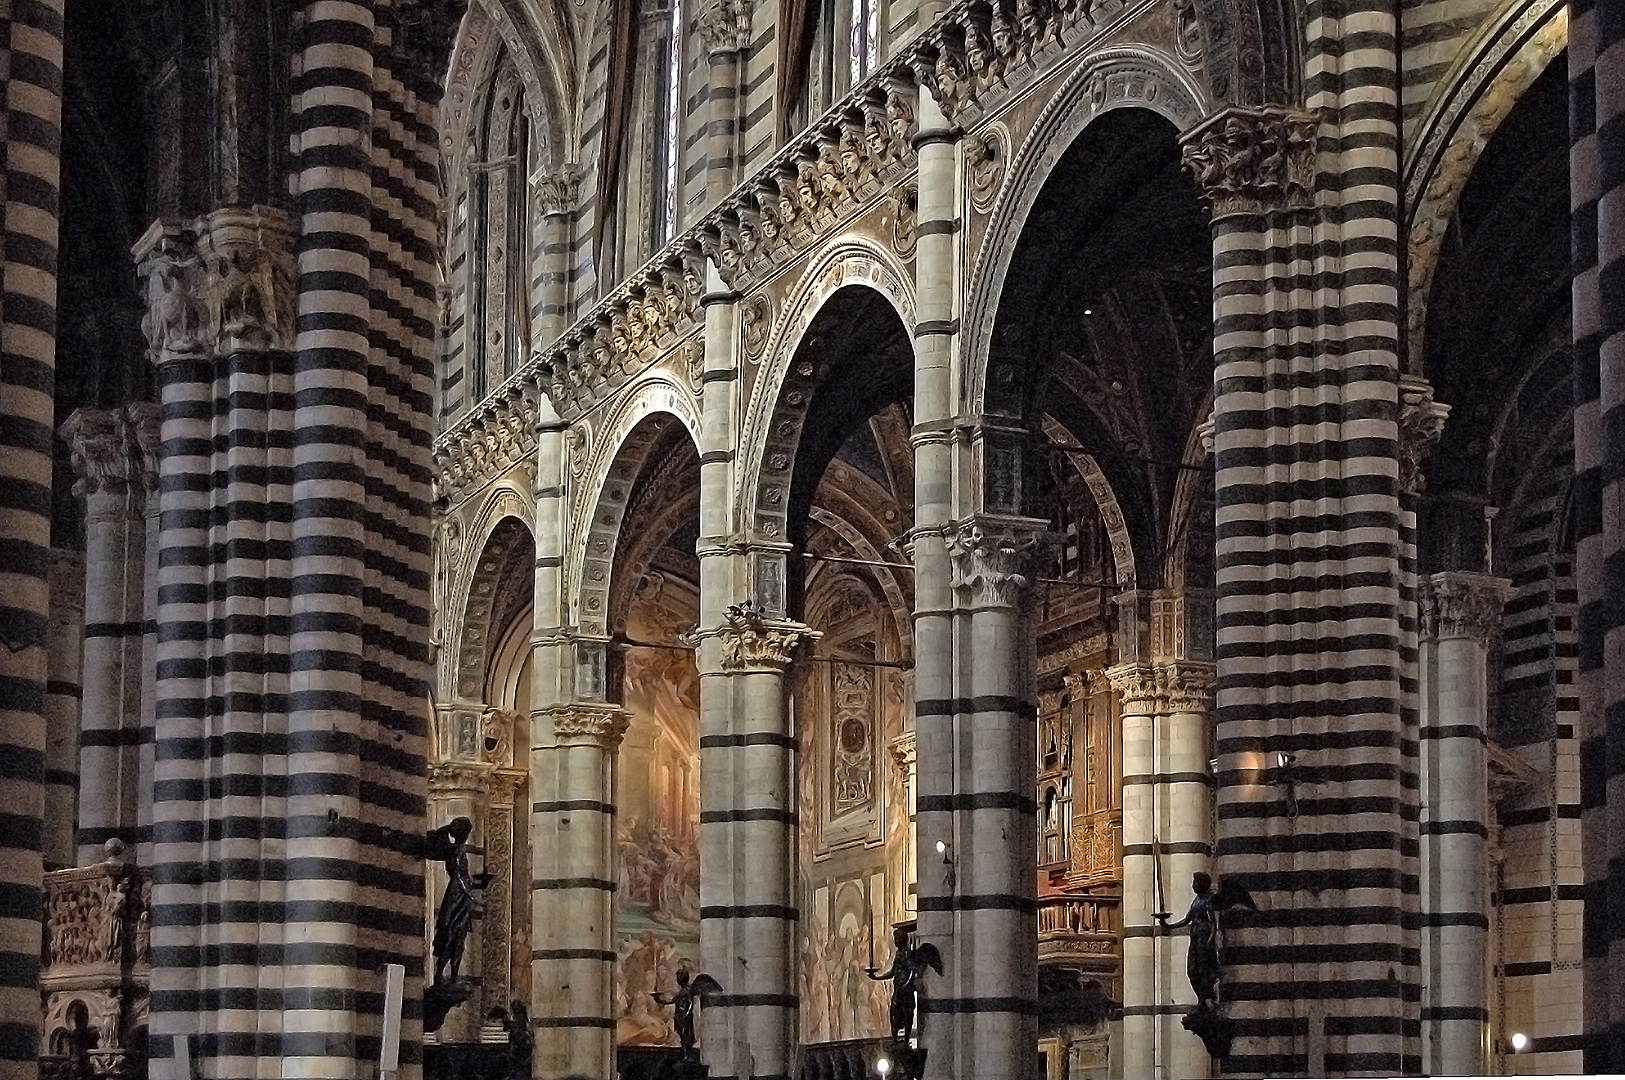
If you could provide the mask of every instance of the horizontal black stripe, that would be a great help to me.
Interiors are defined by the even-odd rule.
[[[765,904],[756,905],[712,905],[702,906],[700,913],[701,920],[769,919],[787,921],[799,921],[799,909],[789,906]]]
[[[560,801],[541,801],[532,803],[532,812],[537,814],[567,812],[591,812],[612,815],[616,815],[616,806],[611,803],[592,800],[564,800]]]
[[[532,891],[552,891],[577,889],[610,892],[616,892],[618,885],[613,881],[584,876],[580,877],[550,878],[532,879],[531,884]]]
[[[916,802],[918,812],[942,812],[973,811],[995,809],[1010,810],[1025,814],[1036,814],[1038,807],[1036,800],[1020,792],[996,791],[994,792],[968,793],[945,795],[918,795]]]
[[[792,826],[798,825],[798,817],[796,813],[784,809],[768,807],[710,811],[703,811],[700,816],[701,824],[716,824],[732,822],[751,822],[770,821]]]
[[[794,737],[775,732],[758,732],[747,734],[713,735],[702,735],[699,741],[700,749],[712,749],[757,746],[777,746],[794,751],[799,749],[799,741]]]
[[[534,949],[531,953],[532,960],[543,961],[589,960],[610,963],[618,963],[619,957],[615,951],[586,948],[556,948],[554,949]]]
[[[943,896],[929,896],[923,895],[918,898],[918,910],[943,912],[954,911],[998,910],[1030,914],[1036,913],[1037,903],[1034,898],[1014,894],[992,893],[988,894],[955,894]]]
[[[1038,1009],[1037,1001],[1022,998],[989,996],[961,997],[934,995],[920,999],[920,1008],[923,1013],[951,1015],[981,1013],[1005,1013],[1036,1017]]]
[[[1459,1006],[1424,1006],[1421,1014],[1423,1022],[1434,1021],[1460,1020],[1488,1022],[1488,1009],[1481,1006],[1457,1005]]]
[[[1036,716],[1036,710],[1032,704],[1013,696],[991,695],[966,698],[944,699],[921,699],[915,703],[916,717],[949,717],[959,715],[994,713],[1011,713],[1020,716]]]
[[[799,996],[791,994],[777,994],[765,993],[743,994],[722,993],[708,996],[704,999],[706,1007],[756,1007],[799,1008],[800,1002]]]

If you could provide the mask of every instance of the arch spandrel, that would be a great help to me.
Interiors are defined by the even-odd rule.
[[[782,543],[786,536],[786,500],[794,468],[794,453],[769,452],[776,432],[792,424],[790,438],[799,442],[799,431],[812,400],[791,387],[792,368],[808,328],[830,298],[843,288],[864,287],[878,294],[888,303],[912,337],[916,322],[912,282],[905,266],[880,244],[854,238],[840,243],[813,264],[790,294],[769,337],[760,370],[754,382],[740,440],[740,520],[748,523],[759,539]],[[770,489],[779,490],[776,503]]]
[[[701,420],[693,391],[665,372],[656,372],[623,389],[615,405],[593,433],[582,423],[572,429],[572,458],[580,462],[579,472],[572,476],[574,491],[565,582],[569,620],[586,635],[606,635],[610,581],[619,533],[631,496],[634,482],[656,439],[667,429],[658,422],[661,418],[681,424],[696,449],[700,445]]]
[[[965,376],[960,411],[966,415],[981,415],[986,409],[987,362],[1012,257],[1035,203],[1061,157],[1090,124],[1107,113],[1125,108],[1142,108],[1163,116],[1181,133],[1207,117],[1209,100],[1182,63],[1151,48],[1123,46],[1106,49],[1083,62],[1049,103],[1012,157],[1003,186],[991,208],[988,229],[971,265],[964,319]]]

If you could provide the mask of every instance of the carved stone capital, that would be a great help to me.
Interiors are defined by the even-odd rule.
[[[746,616],[729,619],[715,633],[722,646],[721,657],[722,671],[729,672],[767,671],[784,672],[796,661],[804,644],[816,640],[819,635],[803,625]]]
[[[1433,388],[1425,379],[1414,376],[1401,377],[1399,386],[1398,447],[1400,489],[1408,493],[1419,494],[1425,489],[1424,463],[1432,446],[1440,437],[1450,410],[1448,405],[1435,400]]]
[[[517,794],[522,788],[528,777],[524,771],[515,769],[499,768],[490,773],[489,789],[493,807],[505,806],[510,807],[514,804]]]
[[[266,206],[224,207],[205,216],[198,246],[206,268],[205,293],[210,331],[218,347],[233,349],[289,349],[293,347],[295,295],[294,226],[287,212]]]
[[[130,434],[124,411],[81,408],[72,413],[61,427],[60,434],[68,445],[72,467],[77,478],[72,489],[75,495],[122,494],[128,491],[132,470]]]
[[[1231,106],[1192,130],[1184,139],[1184,160],[1211,205],[1214,218],[1243,213],[1256,214],[1313,207],[1317,176],[1316,145],[1321,118],[1317,114],[1279,106]]]
[[[1471,639],[1487,647],[1501,627],[1505,604],[1511,590],[1511,581],[1482,574],[1462,572],[1445,572],[1433,575],[1423,582],[1419,597],[1422,638],[1426,640]]]
[[[1077,702],[1085,699],[1091,695],[1097,676],[1088,672],[1068,671],[1063,674],[1063,679],[1067,694],[1072,701]]]
[[[197,231],[195,223],[159,218],[131,249],[143,287],[146,309],[140,324],[155,364],[178,357],[203,353],[208,349],[208,318],[203,295],[204,268],[197,250]]]
[[[555,740],[562,745],[596,745],[611,751],[618,747],[629,725],[630,715],[626,710],[612,704],[577,702],[557,705],[547,709],[546,714],[551,718]]]
[[[1213,709],[1216,677],[1215,664],[1192,661],[1177,661],[1157,666],[1163,693],[1169,712],[1206,713]]]
[[[1118,665],[1108,669],[1103,673],[1122,699],[1122,713],[1143,715],[1155,713],[1163,698],[1164,686],[1157,669],[1150,665],[1129,663]]]
[[[752,5],[750,0],[714,0],[702,12],[699,18],[699,29],[706,46],[708,55],[714,55],[742,51],[749,48],[751,39]]]
[[[157,487],[161,438],[161,408],[156,402],[134,402],[127,405],[125,410],[130,439],[137,456],[131,462],[136,466],[131,479],[139,479],[145,490],[152,493]]]
[[[1023,573],[1048,524],[1032,519],[980,516],[957,523],[947,533],[947,548],[951,559],[953,588],[964,591],[972,607],[1013,607],[1031,579]]]
[[[479,763],[463,761],[443,761],[431,765],[429,772],[429,793],[431,797],[448,798],[460,797],[477,798],[488,792],[492,770],[490,766]]]
[[[530,181],[537,200],[540,212],[545,216],[562,215],[574,212],[578,204],[580,176],[578,168],[572,163],[556,167],[539,170],[531,176]]]
[[[915,731],[907,731],[893,740],[889,747],[892,759],[902,778],[907,781],[917,761],[917,740]]]

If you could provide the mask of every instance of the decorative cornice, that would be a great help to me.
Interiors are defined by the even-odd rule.
[[[1399,479],[1401,491],[1419,495],[1425,488],[1424,462],[1432,446],[1440,438],[1451,407],[1435,400],[1432,385],[1419,376],[1402,376],[1399,386],[1398,445]]]
[[[544,711],[551,720],[555,741],[562,745],[596,745],[608,750],[617,749],[629,725],[630,715],[626,710],[614,705],[598,703],[576,702],[551,706]]]
[[[1047,529],[1047,523],[1033,519],[1005,518],[983,515],[955,523],[947,534],[947,547],[951,562],[953,587],[965,593],[971,607],[1008,607],[1016,605],[1030,580],[1023,572]]]
[[[1511,581],[1482,574],[1463,572],[1445,572],[1436,574],[1425,580],[1419,593],[1421,636],[1425,640],[1470,639],[1487,646],[1501,628],[1505,604],[1511,590]]]
[[[1214,217],[1312,208],[1317,184],[1316,144],[1321,115],[1280,106],[1245,107],[1232,106],[1217,113],[1184,136],[1184,161],[1211,205]]]

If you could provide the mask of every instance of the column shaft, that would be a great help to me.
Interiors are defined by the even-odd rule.
[[[80,409],[62,426],[78,477],[74,490],[85,499],[84,657],[83,716],[78,762],[81,785],[78,816],[77,865],[87,866],[105,859],[104,843],[113,838],[129,845],[135,843],[139,800],[139,755],[145,591],[145,526],[137,449],[123,410]]]
[[[1187,886],[1165,872],[1160,875],[1153,845],[1156,826],[1153,754],[1158,701],[1155,674],[1149,666],[1130,664],[1114,668],[1108,673],[1119,695],[1122,722],[1123,822],[1123,901],[1121,911],[1123,931],[1123,1008],[1122,1077],[1159,1077],[1157,1066],[1164,1061],[1165,1046],[1159,1046],[1159,1016],[1173,989],[1166,984],[1170,968],[1183,974],[1183,967],[1160,961],[1163,955],[1178,950],[1182,961],[1185,938],[1158,937],[1153,913],[1172,911],[1184,898]]]
[[[53,549],[51,553],[50,578],[51,619],[48,646],[49,654],[45,700],[46,744],[44,767],[45,793],[43,859],[46,872],[74,866],[76,805],[79,782],[79,750],[84,590],[84,559],[79,553]]]
[[[1422,1001],[1424,1064],[1429,1075],[1476,1075],[1488,1070],[1488,824],[1491,814],[1486,757],[1489,664],[1488,646],[1498,628],[1509,582],[1476,574],[1444,573],[1432,576],[1423,590],[1421,656],[1422,688],[1420,732],[1423,746],[1421,844],[1423,917],[1424,996]]]
[[[15,9],[7,5],[0,27],[8,42],[0,77],[6,107],[0,111],[0,148],[5,164],[0,192],[5,214],[5,238],[0,257],[0,352],[6,357],[0,376],[0,596],[0,793],[0,950],[0,1079],[30,1080],[37,1075],[41,1018],[38,982],[41,947],[42,841],[49,594],[48,574],[51,524],[54,362],[56,355],[57,256],[62,90],[63,0],[45,0]]]

